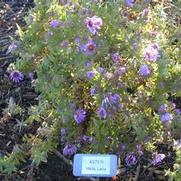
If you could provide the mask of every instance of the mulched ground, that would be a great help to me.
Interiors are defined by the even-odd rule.
[[[7,153],[11,153],[15,144],[20,144],[23,135],[29,133],[35,133],[40,125],[38,123],[34,122],[30,128],[24,128],[24,129],[20,126],[21,120],[25,120],[27,116],[27,111],[29,106],[32,105],[37,104],[37,99],[36,99],[38,95],[31,86],[31,82],[29,78],[25,78],[23,82],[19,85],[13,84],[9,79],[7,71],[9,64],[14,62],[16,58],[10,54],[6,54],[8,47],[11,42],[11,37],[16,36],[16,23],[22,26],[26,25],[23,18],[26,14],[29,8],[34,7],[33,1],[29,0],[5,0],[0,2],[0,156],[6,155]],[[0,172],[0,180],[3,181],[7,180],[8,181],[29,181],[33,180],[40,181],[73,181],[78,179],[73,177],[71,168],[60,158],[54,154],[50,154],[48,158],[48,162],[46,164],[42,164],[39,169],[37,167],[30,171],[30,164],[28,160],[26,163],[20,166],[20,171],[11,175],[1,174]],[[171,147],[169,149],[168,145],[158,145],[158,152],[164,153],[168,156],[161,165],[154,167],[150,166],[150,167],[145,166],[150,162],[151,154],[147,153],[142,157],[140,162],[141,166],[137,166],[130,169],[120,168],[120,175],[113,179],[115,181],[123,180],[128,181],[134,180],[145,181],[165,181],[169,179],[164,176],[164,169],[172,168],[174,163],[175,155]],[[12,116],[8,112],[8,107],[10,100],[13,101],[21,107],[23,107],[23,111],[21,115]],[[181,105],[181,100],[177,99],[173,101],[175,101],[180,108]],[[99,179],[102,181],[111,180],[109,179]],[[85,181],[88,179],[80,179]]]

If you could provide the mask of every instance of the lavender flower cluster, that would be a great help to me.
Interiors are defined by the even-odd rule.
[[[167,110],[168,106],[166,104],[162,104],[159,109],[158,111],[160,115],[160,121],[161,119],[162,123],[166,123],[170,122],[173,118],[173,115],[168,112]]]
[[[159,49],[159,48],[158,44],[154,43],[152,43],[148,45],[144,51],[144,57],[147,61],[152,62],[156,62],[160,56]]]
[[[77,147],[73,144],[68,144],[64,147],[63,152],[63,154],[66,155],[72,155],[76,153],[77,151]]]
[[[115,93],[108,93],[104,98],[102,101],[102,103],[100,107],[98,109],[98,114],[101,119],[105,119],[109,117],[114,114],[122,108],[121,99],[120,95]]]
[[[154,43],[152,43],[148,45],[144,50],[143,55],[146,61],[150,62],[151,63],[156,62],[160,56],[159,48],[158,44]],[[149,65],[147,64],[143,64],[140,66],[139,73],[142,77],[148,77],[151,73],[151,69]]]

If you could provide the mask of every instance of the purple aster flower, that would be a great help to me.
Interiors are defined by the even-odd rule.
[[[106,110],[102,107],[101,106],[98,110],[98,114],[100,118],[106,119],[107,115],[107,114]]]
[[[126,6],[131,7],[133,7],[134,3],[134,0],[126,0]]]
[[[74,39],[75,43],[79,44],[81,42],[81,38],[79,37],[77,37]]]
[[[103,22],[101,18],[96,16],[91,17],[93,18],[87,17],[85,21],[87,27],[91,33],[95,35],[97,31],[97,30],[101,29],[101,27],[103,24]]]
[[[111,110],[115,112],[116,111],[117,111],[122,107],[120,103],[120,95],[111,93],[110,95],[110,93],[106,96],[105,97],[102,102],[102,107],[106,108],[107,109],[111,109],[109,110],[113,109]]]
[[[104,73],[105,71],[106,70],[102,67],[99,67],[98,69],[99,73]]]
[[[109,96],[105,96],[105,97],[102,102],[102,107],[107,108],[110,106],[112,106],[112,104],[111,104]]]
[[[17,41],[12,41],[12,42],[8,48],[7,53],[6,51],[7,54],[15,52],[15,50],[19,47],[20,43]]]
[[[122,104],[120,103],[120,99],[121,99],[119,94],[112,93],[108,93],[102,101],[101,108],[100,106],[100,110],[99,113],[100,111],[102,115],[106,115],[106,117],[109,115],[113,115],[122,108]],[[99,116],[102,117],[104,116]]]
[[[151,163],[154,165],[157,165],[159,163],[166,157],[165,154],[154,154],[154,156],[152,157],[154,157]]]
[[[175,108],[177,109],[174,109],[175,114],[177,115],[181,115],[181,109]]]
[[[118,103],[114,105],[110,111],[112,111],[112,114],[118,111],[123,107],[122,104]]]
[[[151,72],[148,66],[149,65],[144,64],[142,65],[141,66],[139,70],[139,74],[144,77],[149,76]]]
[[[120,76],[126,73],[126,67],[119,67],[117,71],[117,74]]]
[[[151,62],[156,62],[159,57],[160,57],[159,48],[157,44],[153,43],[154,44],[149,44],[144,51],[144,53],[143,54],[145,59]]]
[[[87,77],[88,79],[92,79],[94,77],[95,73],[96,72],[90,71],[87,72]]]
[[[127,166],[130,167],[134,165],[136,165],[137,161],[137,159],[134,153],[130,153],[126,155],[125,161]]]
[[[111,104],[114,105],[120,102],[120,95],[116,94],[114,94],[110,96],[109,99]]]
[[[85,53],[87,55],[93,55],[95,53],[96,49],[96,45],[94,41],[90,39],[90,41],[89,39],[86,45],[85,45],[81,48]]]
[[[60,45],[62,48],[67,48],[69,46],[69,42],[65,40],[66,41],[62,41]]]
[[[111,56],[113,62],[115,63],[119,63],[121,61],[121,57],[119,53],[117,51],[115,54],[114,52]]]
[[[87,61],[85,64],[86,67],[91,67],[92,66],[92,62],[91,61]]]
[[[18,83],[24,79],[24,75],[19,71],[17,70],[15,70],[10,73],[10,78],[13,82]]]
[[[79,124],[84,121],[85,121],[86,115],[86,111],[82,109],[79,109],[75,111],[74,116],[75,121]]]
[[[50,25],[52,28],[56,28],[60,26],[60,21],[56,20],[52,20],[50,23]]]
[[[89,136],[84,135],[82,138],[83,141],[86,142],[92,142],[93,138]]]
[[[167,109],[168,106],[166,104],[162,104],[162,106],[161,104],[158,110],[159,114],[161,114],[166,113]]]
[[[165,113],[160,116],[160,120],[164,123],[171,121],[173,118],[172,114],[169,113]]]
[[[92,88],[90,91],[90,95],[93,96],[97,94],[97,89],[96,88]]]
[[[63,155],[72,155],[76,153],[77,151],[77,147],[73,144],[68,144],[64,147],[63,151]]]

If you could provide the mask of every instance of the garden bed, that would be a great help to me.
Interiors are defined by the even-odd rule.
[[[0,56],[0,156],[2,157],[20,149],[18,148],[28,149],[28,147],[24,147],[22,138],[27,135],[36,135],[43,124],[35,120],[27,126],[24,122],[29,116],[29,110],[30,106],[37,105],[38,103],[40,92],[36,92],[34,86],[33,88],[31,78],[26,75],[23,81],[17,84],[10,80],[7,69],[10,68],[10,64],[14,63],[19,57],[7,52],[13,38],[18,38],[16,33],[17,29],[16,23],[17,24],[25,28],[26,24],[23,18],[27,15],[29,9],[33,8],[35,6],[33,2],[25,0],[20,1],[16,0],[17,1],[6,1],[0,2]],[[167,156],[161,164],[154,166],[150,163],[152,159],[152,151],[141,150],[145,153],[140,156],[138,164],[130,168],[123,164],[118,169],[118,174],[113,178],[108,179],[104,178],[99,179],[102,181],[106,180],[123,181],[121,180],[129,181],[127,180],[151,181],[165,181],[169,180],[169,176],[165,176],[165,170],[169,169],[172,171],[175,163],[176,155],[173,145],[158,143],[155,145],[156,152],[161,153]],[[51,151],[48,155],[46,163],[41,163],[39,167],[33,164],[30,158],[25,157],[25,160],[20,163],[16,171],[11,174],[1,173],[0,176],[0,180],[4,180],[13,181],[17,180],[19,181],[24,180],[29,181],[33,180],[52,181],[60,181],[89,180],[77,178],[72,175],[72,168],[65,161],[61,159],[57,152]],[[172,95],[167,99],[174,103],[175,103],[177,109],[181,109],[181,98]],[[63,148],[60,143],[58,146],[58,153],[62,153]],[[134,143],[135,137],[134,132],[131,132],[132,138]],[[86,130],[86,123],[83,128],[83,131]],[[89,110],[91,115],[92,110]],[[119,155],[124,157],[126,155]]]

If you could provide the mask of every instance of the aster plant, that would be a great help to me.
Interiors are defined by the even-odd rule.
[[[164,6],[169,7],[171,12],[173,7],[163,3],[156,2],[152,7],[148,1],[111,1],[99,2],[86,0],[82,1],[76,0],[69,4],[63,4],[58,1],[48,1],[39,0],[35,9],[36,18],[21,35],[21,43],[22,51],[19,52],[21,58],[17,63],[17,69],[26,72],[36,71],[38,75],[38,79],[36,82],[36,89],[41,92],[41,100],[38,107],[41,107],[39,115],[44,114],[49,118],[39,122],[43,125],[46,125],[50,130],[50,135],[48,135],[46,140],[40,138],[43,143],[48,142],[54,142],[47,147],[41,147],[47,151],[56,149],[60,143],[62,148],[60,151],[65,155],[71,155],[78,152],[89,153],[117,153],[122,154],[121,163],[126,165],[129,168],[133,167],[138,163],[145,150],[156,149],[154,145],[158,142],[164,142],[170,144],[174,138],[180,137],[180,115],[176,113],[175,109],[180,109],[179,107],[173,108],[171,100],[169,96],[180,96],[181,55],[178,47],[180,46],[178,27],[171,21],[169,11],[165,11]],[[36,160],[35,153],[40,150],[40,147],[35,148],[34,143],[29,142],[32,148],[30,153],[32,161]],[[66,134],[62,135],[62,141],[58,139],[61,127],[66,129]],[[165,140],[165,133],[172,132],[173,138]],[[141,145],[142,150],[137,153],[138,149],[136,145]],[[120,145],[127,145],[124,150],[120,150]],[[160,160],[164,160],[162,155]]]

